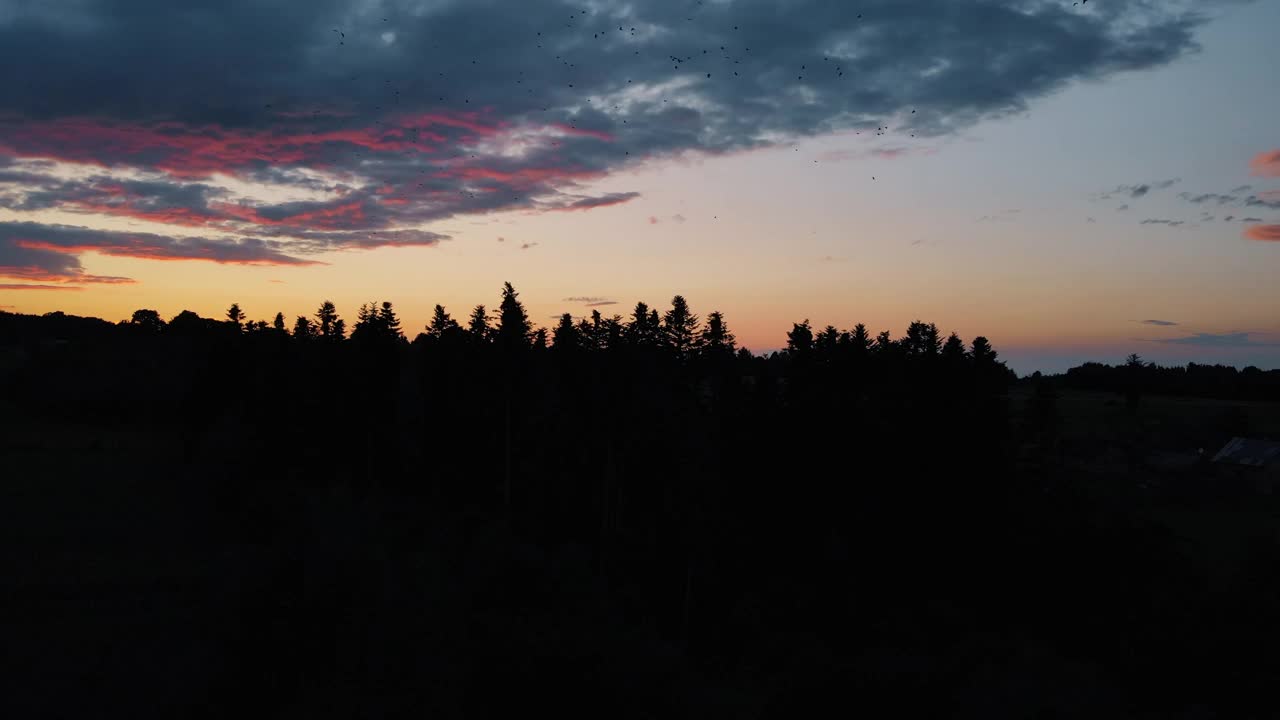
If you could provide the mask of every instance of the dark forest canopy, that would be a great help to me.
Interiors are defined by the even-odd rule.
[[[682,296],[675,296],[670,309],[661,314],[641,301],[630,315],[603,316],[598,310],[576,320],[566,312],[552,328],[534,328],[510,283],[505,283],[498,315],[490,315],[483,305],[474,307],[462,324],[442,305],[436,305],[432,319],[410,342],[390,302],[362,304],[349,339],[356,344],[411,344],[418,349],[444,347],[465,341],[474,348],[552,350],[560,354],[581,352],[647,348],[670,359],[724,362],[735,356],[744,372],[750,372],[750,361],[756,357],[747,348],[739,348],[722,312],[710,312],[704,321],[691,311]],[[301,344],[319,339],[336,343],[348,339],[345,322],[331,301],[323,302],[313,316],[299,316],[291,323],[280,312],[271,320],[249,321],[238,304],[231,304],[224,320],[204,318],[187,309],[167,321],[155,310],[139,309],[120,323],[53,312],[37,316],[0,311],[0,348],[36,344],[56,345],[76,341],[116,341],[131,337],[163,335],[228,339],[239,336],[288,338]],[[1060,374],[1041,377],[1039,372],[1025,378],[1055,388],[1134,394],[1182,395],[1225,399],[1280,400],[1280,371],[1193,363],[1182,366],[1161,366],[1132,355],[1124,364],[1113,365],[1091,361]],[[789,330],[786,349],[764,356],[777,369],[810,363],[849,363],[857,358],[936,357],[948,362],[988,363],[1004,369],[986,338],[978,337],[968,346],[954,332],[943,341],[935,325],[914,321],[896,341],[888,331],[873,336],[862,323],[844,331],[831,326],[815,330],[806,319]]]
[[[561,355],[594,351],[645,350],[682,363],[759,359],[746,348],[739,348],[723,314],[714,310],[704,320],[694,313],[682,295],[673,297],[670,309],[661,313],[640,301],[629,317],[603,315],[597,310],[577,321],[567,312],[553,328],[534,328],[512,284],[505,283],[497,315],[490,315],[482,304],[471,311],[465,325],[456,321],[445,307],[436,304],[432,320],[412,340],[413,347],[443,347],[462,342],[503,352],[552,349]],[[230,339],[238,336],[287,338],[300,344],[319,340],[337,343],[349,340],[357,346],[410,344],[390,301],[362,304],[350,333],[333,303],[325,300],[312,316],[298,316],[290,325],[280,312],[271,320],[249,320],[237,302],[230,305],[224,319],[204,318],[187,309],[167,321],[154,309],[138,309],[130,319],[113,324],[101,319],[53,312],[39,316],[0,312],[0,346],[15,346],[33,342],[58,343],[87,340],[113,340],[157,336],[173,336]],[[807,319],[791,327],[786,348],[766,358],[802,367],[877,357],[887,362],[910,359],[986,366],[1013,379],[985,337],[976,337],[969,347],[954,332],[944,341],[936,325],[917,321],[910,324],[904,336],[895,340],[888,330],[872,337],[863,324],[842,331],[831,325],[815,331]]]
[[[392,706],[430,717],[506,717],[528,707],[570,707],[592,717],[810,717],[843,705],[930,717],[1106,717],[1114,707],[1140,708],[1132,717],[1169,717],[1208,698],[1229,718],[1273,699],[1272,651],[1280,635],[1276,496],[1196,452],[1273,425],[1268,404],[1138,402],[1143,395],[1208,387],[1249,394],[1275,374],[1217,368],[1090,365],[1019,387],[985,337],[968,342],[922,321],[893,333],[793,323],[785,350],[760,357],[738,347],[730,317],[699,313],[678,295],[664,308],[638,303],[628,316],[562,316],[552,328],[534,328],[515,288],[504,284],[493,305],[435,310],[424,329],[406,332],[391,302],[365,302],[350,319],[326,300],[311,315],[254,320],[235,304],[219,319],[141,309],[119,324],[61,314],[0,316],[0,521],[22,561],[0,580],[0,593],[16,602],[24,684],[44,691],[23,716],[48,714],[49,697],[101,708],[94,694],[129,693],[179,716],[313,717],[396,716]],[[66,695],[63,667],[92,666],[89,694]],[[1076,388],[1125,393],[1133,402],[1068,391]],[[1170,452],[1187,462],[1167,470]]]
[[[1238,369],[1231,366],[1190,363],[1184,366],[1161,366],[1143,359],[1134,353],[1123,364],[1113,365],[1091,362],[1070,369],[1064,374],[1041,377],[1038,372],[1030,379],[1056,388],[1109,392],[1135,396],[1144,394],[1205,397],[1223,399],[1280,401],[1280,369],[1265,371],[1253,366]]]

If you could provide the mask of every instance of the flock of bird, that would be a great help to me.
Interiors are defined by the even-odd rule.
[[[705,75],[704,80],[711,80],[717,75],[716,64],[723,68],[722,76],[739,79],[745,71],[744,63],[753,58],[752,49],[744,44],[735,50],[731,44],[718,44],[699,48],[685,55],[668,54],[665,58],[676,72],[685,71]],[[580,29],[595,41],[609,41],[619,36],[636,39],[638,31],[634,26],[619,25],[602,28],[588,29],[592,16],[586,8],[565,16],[564,28]],[[798,83],[825,79],[831,81],[846,77],[846,68],[838,60],[823,56],[820,65],[811,67],[809,63],[798,63],[795,78]],[[566,55],[556,54],[552,59],[566,75],[563,81],[565,89],[578,90],[575,75],[583,69]],[[524,69],[515,69],[513,81],[516,90],[526,97],[536,95],[536,91]],[[382,81],[390,104],[399,104],[405,96],[406,87],[397,87],[390,78]],[[471,98],[466,96],[451,98],[448,94],[431,93],[439,103],[461,100],[464,105],[471,105]],[[530,39],[541,49],[546,49],[547,38],[542,31],[534,31]],[[339,46],[345,46],[346,30],[336,26],[332,32]],[[874,128],[875,137],[885,136],[892,130],[887,124]],[[433,78],[443,84],[450,79],[446,72],[436,69]],[[542,112],[552,112],[551,103],[539,104]],[[417,129],[412,129],[414,143],[422,142]],[[389,129],[403,130],[379,120],[377,124]],[[632,125],[627,117],[619,117],[622,126]],[[360,74],[352,74],[348,80],[355,82],[360,80]],[[626,85],[635,85],[635,78],[626,78]],[[469,65],[478,67],[479,61],[472,57]],[[382,23],[390,25],[391,17],[382,17]],[[591,105],[592,97],[584,97],[584,105]],[[732,25],[732,32],[741,32],[740,25]],[[384,108],[383,104],[375,104],[374,109],[381,112]],[[570,129],[577,129],[576,121],[569,120]],[[459,195],[470,197],[476,196],[464,190]],[[633,56],[641,56],[641,49],[633,49]],[[698,0],[695,9],[705,6],[703,0]],[[695,15],[687,15],[686,21],[695,22]],[[622,107],[615,103],[611,109],[618,112]],[[464,153],[456,153],[452,159],[461,159]],[[1087,4],[1088,0],[1081,0],[1073,5]],[[357,157],[364,157],[363,151],[357,151]],[[858,12],[856,19],[861,20],[864,16]],[[661,98],[664,104],[669,102],[669,98]],[[405,151],[405,155],[414,155],[413,151]],[[631,151],[623,151],[628,157]]]

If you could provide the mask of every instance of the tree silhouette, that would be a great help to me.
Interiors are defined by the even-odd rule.
[[[358,312],[358,318],[352,333],[352,340],[366,344],[378,344],[390,346],[404,340],[400,322],[390,302],[384,301],[379,305],[372,302],[362,305]]]
[[[840,332],[833,325],[827,325],[814,339],[814,347],[817,355],[825,361],[834,361],[836,357],[837,348],[840,342]]]
[[[391,337],[398,340],[404,339],[400,321],[395,313],[391,302],[387,301],[383,301],[378,312],[378,317],[386,333]]]
[[[591,315],[590,320],[586,334],[586,342],[589,347],[595,350],[605,350],[609,345],[609,332],[608,323],[603,317],[598,309],[593,309]]]
[[[553,349],[558,353],[574,353],[582,348],[582,339],[578,328],[573,321],[571,314],[565,313],[561,315],[557,325],[554,329],[552,335]]]
[[[878,355],[883,356],[891,355],[895,352],[897,345],[893,340],[889,331],[883,331],[877,335],[873,348]]]
[[[317,335],[317,331],[312,321],[305,316],[301,316],[296,317],[293,333],[293,338],[303,341],[314,339]]]
[[[906,336],[899,343],[908,357],[931,357],[939,354],[941,346],[940,334],[935,324],[916,321],[909,324]]]
[[[485,306],[481,304],[476,306],[470,315],[467,330],[469,336],[473,342],[482,343],[486,343],[491,340],[492,329],[489,324],[489,318]]]
[[[503,349],[508,350],[527,349],[530,344],[532,329],[526,310],[518,299],[518,295],[510,282],[506,282],[503,287],[497,328],[495,334],[495,339]]]
[[[699,339],[698,330],[699,318],[691,312],[685,298],[679,294],[672,298],[672,307],[664,315],[662,319],[662,333],[666,345],[678,358],[686,358],[697,350]]]
[[[814,346],[814,339],[809,319],[805,319],[801,323],[793,324],[793,329],[787,333],[787,349],[790,354],[798,358],[807,358],[812,354]]]
[[[134,326],[150,334],[158,334],[164,330],[165,323],[157,311],[148,309],[140,309],[133,312],[130,322],[130,325]]]
[[[287,334],[287,331],[284,317],[282,312],[278,312],[273,321],[273,327],[275,331],[281,334]]]
[[[345,339],[345,321],[338,316],[335,305],[331,301],[325,300],[315,314],[316,322],[316,334],[320,339],[330,342],[337,342]]]
[[[714,311],[708,315],[706,324],[701,333],[700,344],[704,356],[717,360],[732,358],[736,350],[736,338],[729,330],[726,324],[722,312]]]
[[[953,331],[948,337],[943,346],[941,352],[942,358],[953,365],[964,361],[966,354],[965,346],[961,338]]]
[[[626,329],[626,337],[631,344],[637,347],[654,347],[658,345],[661,331],[660,325],[655,311],[651,311],[645,302],[638,302],[633,312],[631,320]]]
[[[209,329],[208,323],[217,321],[208,321],[192,311],[188,310],[183,310],[170,320],[168,326],[168,331],[173,334],[190,335],[194,335],[202,333]]]
[[[872,344],[872,340],[865,325],[861,323],[857,323],[850,334],[848,342],[851,352],[854,357],[862,357],[870,351]]]
[[[595,341],[595,331],[590,321],[584,317],[579,320],[577,324],[581,345],[586,349],[591,350],[595,350],[599,349]]]
[[[245,319],[245,314],[237,303],[233,303],[226,312],[226,316],[229,322],[233,323],[237,330],[240,330]]]
[[[986,337],[982,336],[978,336],[973,340],[969,354],[969,356],[977,366],[984,367],[995,365],[997,354]]]
[[[442,305],[438,304],[434,307],[432,319],[426,327],[427,336],[437,339],[441,339],[459,330],[459,325],[446,311]]]

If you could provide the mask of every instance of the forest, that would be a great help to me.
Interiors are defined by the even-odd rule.
[[[532,705],[603,717],[801,717],[831,710],[965,717],[1226,717],[1268,704],[1275,678],[1280,502],[1201,459],[1173,472],[1149,458],[1275,429],[1277,371],[1093,363],[1059,376],[1017,379],[984,336],[966,340],[918,320],[902,333],[793,324],[784,350],[764,356],[740,348],[722,313],[697,314],[680,295],[664,309],[638,303],[629,316],[562,317],[553,328],[535,328],[510,282],[493,310],[479,305],[457,320],[441,305],[421,332],[404,329],[390,301],[362,305],[350,326],[330,301],[309,316],[252,321],[233,303],[223,319],[139,309],[126,321],[0,313],[0,424],[8,611],[20,620],[4,654],[38,699],[21,716],[111,702],[171,715],[220,716],[249,710],[267,717],[505,716]],[[1195,407],[1163,399],[1179,395],[1201,397]]]

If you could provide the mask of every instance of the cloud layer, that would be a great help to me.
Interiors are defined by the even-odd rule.
[[[308,256],[334,250],[435,244],[447,236],[429,228],[440,220],[501,211],[587,211],[633,201],[634,192],[591,193],[588,184],[643,160],[696,152],[716,155],[844,129],[930,137],[949,134],[987,117],[1015,113],[1072,82],[1163,65],[1195,49],[1194,35],[1213,3],[1096,3],[1086,6],[1046,0],[870,0],[854,4],[799,0],[782,5],[768,0],[594,2],[582,8],[553,0],[451,0],[352,4],[335,0],[228,0],[200,8],[156,0],[81,0],[75,3],[26,3],[0,8],[0,64],[14,80],[0,99],[0,207],[32,225],[7,226],[0,237],[0,276],[89,282],[77,258],[83,251],[167,260],[307,264]],[[135,221],[144,232],[111,234],[98,228],[103,217]],[[1160,184],[1118,188],[1136,199]],[[1254,173],[1269,174],[1275,161],[1258,156]],[[84,216],[83,227],[66,225],[66,212]],[[60,212],[58,225],[38,218]]]

